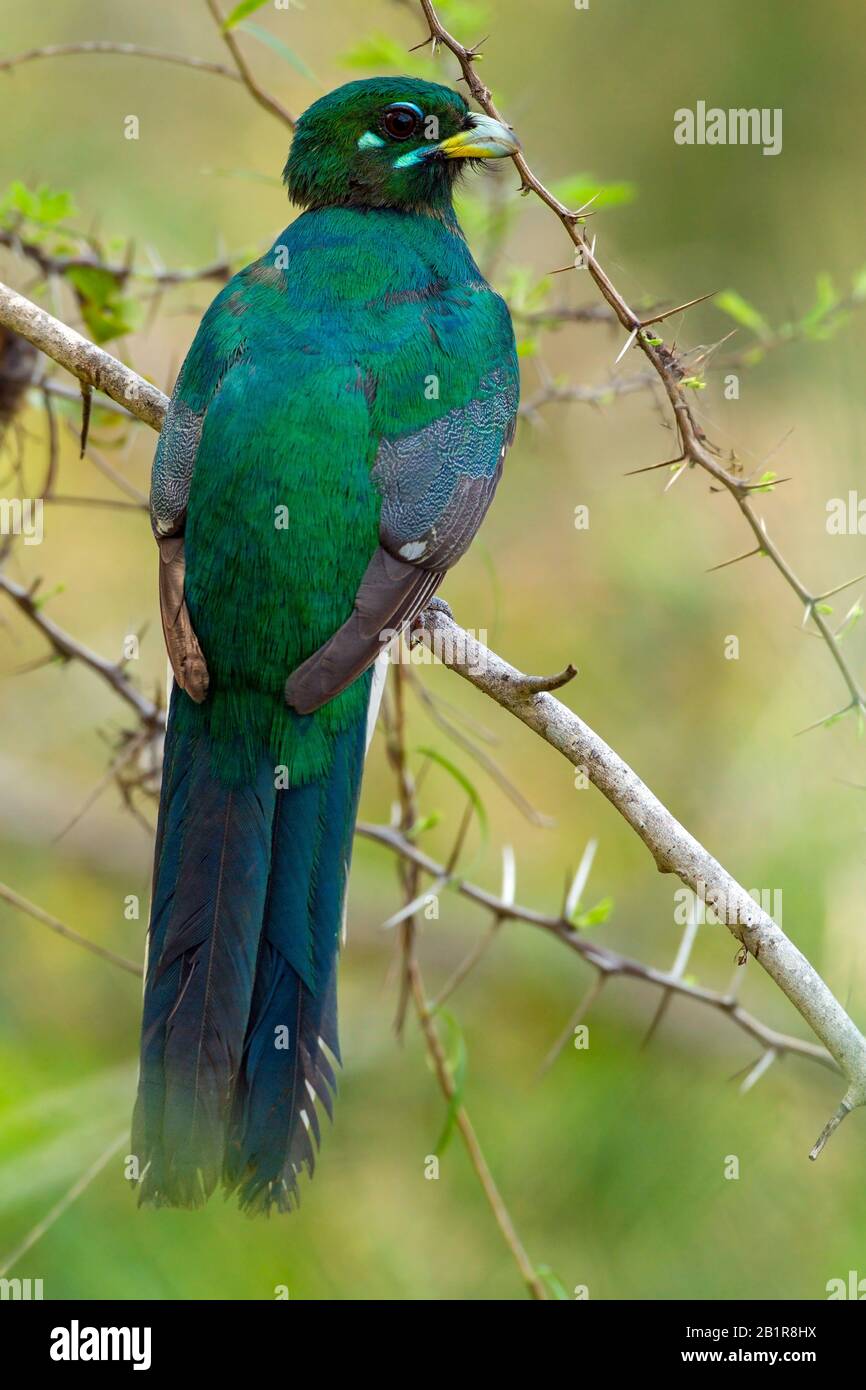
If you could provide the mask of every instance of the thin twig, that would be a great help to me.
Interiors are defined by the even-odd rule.
[[[64,1214],[103,1170],[128,1139],[128,1130],[117,1136],[81,1177],[76,1180],[65,1194],[31,1230],[24,1239],[6,1258],[0,1268],[0,1278],[5,1278],[11,1270],[35,1245]]]
[[[224,27],[224,19],[216,0],[206,0],[207,6],[234,61],[238,75],[255,101],[266,110],[277,117],[285,125],[294,130],[296,123],[295,117],[275,98],[264,90],[257,82],[232,31]]]
[[[97,956],[138,977],[143,976],[143,970],[141,965],[102,947],[64,924],[56,918],[17,893],[6,884],[0,883],[0,898],[13,907],[40,922],[52,931]]]

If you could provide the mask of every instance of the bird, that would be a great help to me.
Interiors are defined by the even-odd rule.
[[[160,614],[172,674],[154,858],[131,1173],[143,1205],[201,1207],[219,1186],[249,1214],[293,1211],[300,1200],[299,1177],[313,1172],[321,1136],[319,1106],[331,1117],[340,1055],[336,1011],[336,973],[361,776],[386,644],[417,618],[471,542],[493,498],[515,430],[520,378],[510,313],[476,265],[457,219],[452,198],[461,173],[520,150],[515,132],[445,85],[390,75],[350,82],[319,98],[297,121],[283,176],[290,199],[300,210],[267,253],[230,279],[204,314],[171,396],[152,468],[150,514],[157,547]]]

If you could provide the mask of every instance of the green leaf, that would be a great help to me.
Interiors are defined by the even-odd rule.
[[[241,0],[224,21],[222,27],[224,33],[237,26],[248,16],[263,7],[267,0]]]
[[[441,1157],[445,1151],[453,1134],[457,1112],[462,1104],[466,1078],[468,1058],[464,1035],[457,1019],[449,1010],[443,1008],[436,1011],[435,1018],[444,1024],[446,1035],[444,1046],[447,1066],[454,1083],[454,1093],[450,1099],[445,1122],[434,1151],[437,1156]]]
[[[725,290],[716,295],[714,301],[717,307],[727,314],[742,326],[747,328],[760,338],[766,340],[772,336],[772,330],[762,314],[735,290]]]
[[[489,7],[466,0],[440,0],[437,7],[451,33],[486,32],[490,17]]]
[[[96,342],[102,344],[133,330],[138,307],[134,301],[123,296],[120,283],[116,277],[102,268],[86,266],[74,266],[65,271],[65,277],[74,287],[85,323]]]
[[[278,37],[256,23],[248,21],[240,23],[238,27],[270,48],[299,72],[303,76],[314,82],[318,81],[315,75],[302,59]]]
[[[425,75],[430,73],[430,61],[416,54],[408,55],[404,46],[399,43],[386,33],[378,32],[363,40],[341,57],[340,61],[345,67],[377,71],[389,70],[416,76],[419,72]]]
[[[574,211],[592,200],[593,209],[625,205],[634,201],[637,195],[637,189],[634,183],[625,181],[606,183],[599,181],[590,174],[580,174],[567,177],[554,183],[551,187],[554,196]]]
[[[33,191],[19,180],[14,180],[7,188],[0,201],[0,220],[11,221],[13,213],[46,227],[52,227],[75,216],[76,210],[71,193],[65,190],[56,190],[42,184]]]
[[[839,306],[839,298],[831,277],[827,272],[820,272],[816,278],[816,299],[812,309],[799,321],[798,328],[808,337],[818,340],[826,339],[837,325],[826,324],[825,320]]]
[[[575,925],[581,928],[591,927],[606,922],[614,908],[614,900],[609,897],[605,897],[589,910],[576,916],[574,920]]]
[[[751,486],[749,490],[756,493],[767,493],[773,491],[775,482],[778,476],[777,473],[771,470],[767,470],[762,475],[757,484]]]
[[[417,749],[418,754],[426,757],[444,769],[458,784],[466,793],[476,813],[483,839],[486,839],[488,828],[488,818],[481,796],[472,782],[452,761],[432,748],[426,747],[421,747]]]
[[[535,1273],[549,1291],[553,1294],[554,1300],[559,1301],[571,1301],[570,1297],[561,1281],[549,1265],[536,1266]]]

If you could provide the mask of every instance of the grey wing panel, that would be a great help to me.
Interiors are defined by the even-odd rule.
[[[382,496],[380,543],[393,555],[426,569],[447,570],[466,552],[489,506],[501,476],[505,455],[514,435],[516,419],[516,391],[507,389],[499,373],[492,373],[481,385],[478,398],[445,414],[417,433],[381,441],[371,475]]]
[[[174,535],[183,528],[197,452],[204,422],[204,412],[196,413],[183,401],[175,395],[169,404],[152,468],[150,498],[151,523],[156,537]]]

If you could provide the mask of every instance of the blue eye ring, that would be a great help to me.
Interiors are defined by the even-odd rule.
[[[410,139],[417,134],[424,119],[424,113],[412,102],[395,102],[390,105],[382,112],[381,121],[381,128],[384,134],[393,140],[402,141]]]

